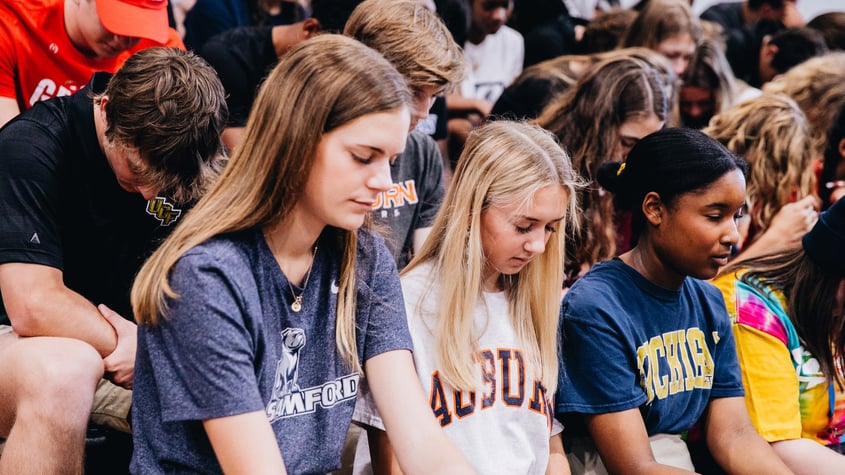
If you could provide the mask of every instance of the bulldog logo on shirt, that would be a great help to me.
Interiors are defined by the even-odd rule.
[[[355,372],[329,380],[312,387],[300,388],[300,380],[301,358],[306,346],[306,336],[304,330],[299,328],[286,328],[281,333],[281,350],[276,367],[272,395],[266,407],[266,413],[270,423],[283,418],[313,413],[320,407],[328,409],[344,401],[354,403],[358,390],[359,373]],[[303,369],[306,381],[313,380],[315,372],[325,374],[326,368],[312,368],[307,366]]]
[[[275,381],[273,391],[273,397],[275,398],[284,396],[300,389],[297,383],[298,376],[299,356],[300,350],[304,347],[306,340],[305,335],[303,330],[298,328],[287,328],[281,332],[282,340],[282,353],[277,365]]]

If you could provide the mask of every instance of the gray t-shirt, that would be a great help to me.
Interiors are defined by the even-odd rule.
[[[408,137],[405,149],[391,169],[392,183],[390,190],[380,193],[374,209],[374,221],[389,226],[391,234],[389,244],[399,269],[404,268],[412,256],[414,231],[431,226],[444,196],[442,158],[436,143],[431,137],[420,131],[413,131]]]
[[[222,472],[202,426],[202,420],[264,410],[274,430],[289,474],[324,473],[340,467],[340,454],[358,392],[358,373],[347,368],[340,358],[335,343],[336,311],[340,257],[333,249],[337,231],[329,229],[320,238],[311,274],[302,299],[302,311],[291,311],[293,299],[288,283],[259,231],[253,230],[212,239],[187,252],[173,268],[170,283],[181,298],[170,301],[170,319],[162,319],[157,327],[139,326],[132,415],[134,451],[131,467],[132,473],[218,473]],[[380,353],[411,348],[400,285],[393,259],[381,238],[360,230],[357,258],[357,348],[362,362]]]

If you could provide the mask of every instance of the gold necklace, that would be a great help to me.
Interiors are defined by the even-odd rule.
[[[312,255],[312,260],[308,268],[302,290],[299,295],[296,295],[295,290],[289,278],[288,283],[293,299],[294,299],[291,305],[291,310],[295,312],[300,312],[302,308],[302,300],[306,289],[308,284],[318,248],[319,247],[315,246]]]

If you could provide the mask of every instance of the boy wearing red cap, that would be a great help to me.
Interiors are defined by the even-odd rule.
[[[69,95],[84,87],[95,71],[115,72],[127,58],[137,51],[153,46],[168,46],[185,48],[177,32],[168,26],[167,0],[6,0],[0,3],[0,127],[19,113],[48,98]]]

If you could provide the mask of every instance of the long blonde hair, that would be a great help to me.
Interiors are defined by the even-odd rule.
[[[771,223],[773,217],[785,204],[813,193],[815,189],[815,179],[812,164],[814,158],[810,128],[806,118],[796,103],[787,97],[779,94],[764,94],[713,118],[710,124],[703,132],[719,141],[736,154],[744,158],[748,164],[747,189],[747,200],[752,222],[759,232],[765,231]]]
[[[814,156],[818,158],[822,156],[826,140],[826,134],[833,122],[834,117],[841,106],[845,104],[845,52],[834,52],[807,60],[765,84],[763,88],[764,92],[785,94],[795,101],[806,115],[810,124],[813,137]]]
[[[431,263],[441,291],[435,321],[436,351],[444,378],[451,386],[465,390],[477,390],[480,374],[475,356],[477,335],[473,334],[474,308],[482,294],[482,273],[486,261],[482,250],[481,215],[488,207],[515,204],[526,204],[538,190],[551,184],[565,187],[568,200],[567,215],[558,232],[552,234],[543,254],[536,257],[518,273],[503,281],[517,338],[527,350],[528,362],[540,371],[541,380],[548,393],[554,394],[557,382],[557,333],[563,272],[563,252],[567,229],[576,223],[577,192],[581,182],[573,170],[569,158],[550,133],[538,127],[519,122],[495,121],[478,128],[468,138],[448,191],[429,236],[419,253],[404,270],[403,274],[423,263]]]
[[[366,114],[410,107],[411,95],[401,75],[379,54],[354,40],[337,35],[320,35],[293,48],[272,71],[261,88],[247,124],[244,138],[218,181],[141,269],[131,292],[131,299],[136,320],[141,324],[156,325],[160,317],[167,318],[167,299],[179,298],[168,282],[169,273],[180,257],[192,248],[216,235],[277,224],[288,217],[301,197],[318,146],[324,134]],[[337,230],[343,257],[338,298],[336,342],[341,355],[354,369],[360,369],[355,343],[356,283],[354,274],[357,239],[356,231]]]

